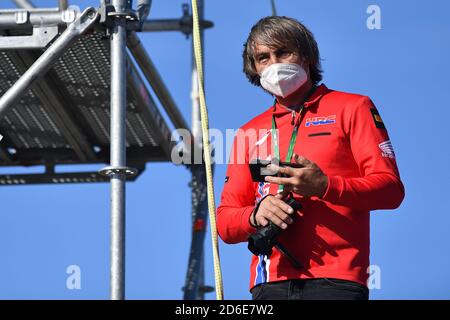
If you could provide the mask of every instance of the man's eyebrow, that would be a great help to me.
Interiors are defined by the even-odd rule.
[[[284,47],[278,47],[280,48],[276,48],[275,51],[276,52],[289,51],[293,51],[293,50],[292,48]]]
[[[262,55],[263,54],[267,54],[271,51],[275,52],[286,51],[294,51],[294,49],[286,46],[282,46],[282,47],[271,48],[270,50],[262,51],[259,51],[254,54],[254,56]]]
[[[268,55],[268,52],[259,52],[255,54],[254,57],[257,58],[267,55]]]

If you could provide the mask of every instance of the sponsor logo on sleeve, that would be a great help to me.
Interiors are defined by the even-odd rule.
[[[381,150],[381,155],[384,157],[395,159],[395,154],[390,140],[388,140],[383,142],[378,145]]]

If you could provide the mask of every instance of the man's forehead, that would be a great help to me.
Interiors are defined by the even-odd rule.
[[[257,43],[256,42],[253,46],[253,50],[255,54],[261,53],[264,52],[269,52],[273,51],[277,49],[275,46],[268,46],[263,44]]]
[[[273,45],[269,46],[264,44],[256,43],[255,42],[253,46],[253,50],[254,56],[255,56],[262,53],[268,53],[276,51],[282,49],[286,49],[287,47],[288,46],[277,45]]]

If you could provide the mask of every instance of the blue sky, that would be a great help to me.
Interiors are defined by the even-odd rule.
[[[278,14],[291,16],[305,23],[314,33],[323,58],[324,82],[329,88],[368,95],[376,104],[389,132],[406,192],[406,197],[400,208],[393,211],[375,211],[371,213],[371,264],[379,266],[381,271],[381,289],[371,290],[371,299],[450,299],[450,256],[448,246],[450,242],[450,211],[445,203],[450,160],[449,144],[450,134],[445,124],[450,115],[448,96],[450,65],[450,4],[447,0],[421,1],[368,1],[360,0],[334,1],[330,0],[310,1],[276,0]],[[87,184],[85,185],[0,187],[0,244],[1,252],[0,277],[0,299],[107,299],[109,295],[109,184]],[[131,299],[181,299],[186,271],[191,235],[189,172],[183,167],[167,163],[148,163],[146,172],[135,183],[127,184],[126,298]],[[206,0],[206,19],[214,21],[215,27],[205,32],[205,77],[210,126],[221,130],[236,129],[269,106],[273,98],[247,82],[242,72],[241,50],[251,26],[260,18],[271,14],[270,0],[226,1]],[[180,33],[148,33],[141,37],[185,118],[190,123],[190,100],[191,42]],[[250,254],[245,244],[229,245],[219,242],[226,299],[249,299],[248,284]],[[181,1],[153,0],[152,18],[176,18],[181,16]],[[81,290],[66,289],[66,267],[77,264],[81,270]],[[366,26],[367,6],[377,4],[381,10],[381,30],[369,30]],[[214,285],[210,234],[205,241],[206,284]],[[214,182],[217,206],[222,191],[226,165],[216,165]],[[34,0],[38,6],[53,6],[57,1]],[[77,1],[79,6],[96,5],[98,1]],[[13,7],[8,0],[1,0],[0,8]],[[210,293],[206,297],[213,300],[216,294]],[[15,172],[30,172],[19,168]]]

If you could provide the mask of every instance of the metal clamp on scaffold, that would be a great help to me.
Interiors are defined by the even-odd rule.
[[[120,176],[131,177],[136,176],[138,173],[138,169],[131,167],[118,167],[108,166],[99,170],[98,173],[103,176],[112,178],[112,177],[116,176]]]
[[[132,5],[132,1],[128,1],[126,9],[118,10],[112,5],[109,0],[102,0],[101,5],[100,11],[101,17],[100,22],[105,24],[107,27],[111,28],[115,26],[115,21],[121,19],[125,21],[127,30],[141,31],[144,23],[149,14],[152,1],[150,0],[138,0],[138,2],[136,10],[133,10]]]

